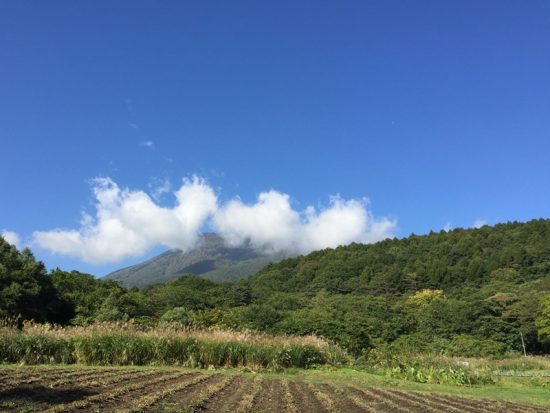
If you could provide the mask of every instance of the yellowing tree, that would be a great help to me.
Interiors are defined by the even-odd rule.
[[[408,303],[414,305],[418,307],[426,307],[436,299],[445,297],[443,290],[424,289],[418,291],[407,299]]]

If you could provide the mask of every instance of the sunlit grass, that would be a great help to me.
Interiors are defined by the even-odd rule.
[[[7,326],[0,329],[0,358],[3,362],[33,364],[64,363],[68,364],[77,363],[91,365],[166,365],[203,368],[216,367],[247,367],[254,370],[263,369],[275,370],[289,367],[308,368],[324,365],[341,365],[349,363],[350,359],[346,352],[334,345],[314,336],[299,337],[286,335],[276,336],[261,333],[214,330],[196,330],[186,329],[174,324],[166,324],[154,327],[146,328],[130,323],[105,323],[82,327],[62,327],[45,324],[26,323],[21,330]]]

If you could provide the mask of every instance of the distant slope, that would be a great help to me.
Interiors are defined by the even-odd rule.
[[[202,234],[202,238],[196,248],[185,253],[179,250],[170,250],[142,263],[115,271],[109,274],[104,278],[122,282],[123,286],[130,287],[135,286],[140,287],[159,282],[164,282],[183,274],[194,274],[215,281],[231,281],[247,277],[257,272],[267,264],[271,262],[276,262],[284,257],[280,255],[268,255],[262,254],[250,247],[233,247],[227,246],[219,235],[211,233]]]

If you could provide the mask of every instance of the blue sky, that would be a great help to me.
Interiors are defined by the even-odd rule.
[[[224,229],[237,241],[253,231],[234,216],[249,222],[263,222],[257,196],[272,190],[266,205],[282,205],[293,223],[289,227],[295,243],[312,231],[292,219],[308,220],[307,206],[316,207],[314,222],[331,220],[321,212],[338,208],[328,197],[339,194],[341,210],[361,205],[371,223],[357,237],[369,236],[373,222],[392,222],[387,232],[400,237],[449,227],[470,227],[477,221],[493,223],[550,216],[550,3],[546,1],[415,1],[275,2],[31,1],[2,3],[0,11],[0,171],[1,177],[0,230],[13,232],[50,268],[78,269],[100,275],[173,246],[161,237],[142,244],[136,257],[122,253],[108,262],[49,247],[37,241],[36,231],[68,237],[71,231],[97,230],[101,222],[92,190],[98,187],[97,177],[108,178],[102,189],[117,187],[126,195],[147,193],[156,206],[172,211],[179,204],[173,193],[181,187],[183,179],[213,191],[224,214],[212,215],[199,222],[201,231]],[[254,234],[260,245],[274,247],[285,234]],[[93,224],[82,224],[83,212]],[[56,246],[68,240],[55,238]],[[169,182],[169,192],[159,190]],[[282,227],[276,222],[267,231]]]

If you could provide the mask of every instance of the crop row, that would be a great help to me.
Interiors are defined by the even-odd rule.
[[[65,369],[26,369],[0,369],[0,378],[3,384],[0,390],[1,411],[18,411],[23,409],[53,413],[76,411],[93,411],[99,408],[103,411],[138,412],[222,412],[226,411],[245,413],[254,411],[307,412],[339,413],[344,412],[422,412],[433,413],[445,411],[450,412],[492,413],[505,412],[539,413],[547,410],[537,407],[508,402],[498,403],[438,394],[422,394],[389,389],[353,386],[336,386],[332,384],[269,379],[258,375],[252,378],[214,374],[206,374],[195,371],[112,369],[85,369],[69,371]],[[35,397],[37,389],[45,393],[43,398]]]

